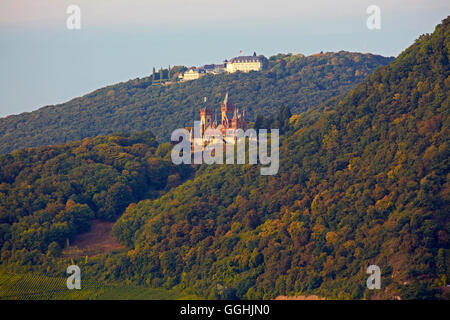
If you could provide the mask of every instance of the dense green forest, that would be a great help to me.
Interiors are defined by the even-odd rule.
[[[117,263],[110,263],[108,271],[114,277],[130,278],[156,286],[190,288],[211,298],[272,298],[276,296],[309,293],[338,298],[436,298],[449,279],[449,175],[450,75],[449,71],[450,35],[450,17],[431,35],[422,36],[393,62],[377,71],[341,99],[333,99],[320,108],[291,118],[291,128],[282,139],[279,174],[271,177],[261,176],[258,169],[250,165],[230,165],[202,167],[195,177],[156,200],[144,200],[128,208],[115,225],[114,232],[121,241],[132,248],[126,256],[117,256]],[[366,267],[371,264],[378,264],[382,271],[382,290],[369,291],[366,287]]]
[[[214,106],[225,88],[239,98],[235,102],[255,112],[255,127],[276,126],[280,128],[280,168],[276,176],[261,176],[258,165],[174,166],[169,159],[170,144],[159,144],[150,132],[108,135],[49,147],[22,149],[0,157],[0,264],[9,271],[34,269],[50,275],[62,276],[69,261],[59,255],[67,240],[89,229],[92,219],[117,219],[112,232],[128,249],[74,261],[83,268],[83,274],[93,280],[175,290],[169,292],[187,292],[207,298],[269,299],[279,295],[313,294],[333,298],[447,298],[442,292],[449,278],[450,17],[436,28],[435,33],[422,36],[390,64],[378,69],[345,95],[329,86],[321,91],[330,99],[316,108],[307,108],[326,100],[309,87],[316,83],[311,78],[329,68],[335,88],[343,89],[355,81],[356,69],[342,73],[342,63],[332,64],[332,57],[347,57],[349,65],[344,70],[373,57],[348,53],[322,54],[314,57],[278,56],[269,59],[267,69],[262,73],[270,85],[263,88],[268,91],[264,97],[252,98],[253,90],[245,90],[256,82],[257,73],[224,75],[171,86],[152,86],[141,80],[99,90],[91,103],[101,103],[107,110],[126,110],[130,105],[121,100],[113,109],[104,106],[104,94],[113,99],[133,96],[133,92],[158,92],[172,106],[172,101],[185,101],[169,95],[170,90],[186,93],[185,100],[194,102],[214,91]],[[382,290],[367,290],[367,265],[377,264],[382,270]],[[184,114],[171,111],[173,127],[197,118],[198,106],[189,105]],[[314,75],[286,75],[292,68],[281,68],[289,64],[309,66]],[[103,120],[89,125],[104,127],[102,121],[114,122],[115,113],[102,112]],[[76,127],[80,113],[72,114],[73,128]],[[223,88],[217,89],[216,83],[228,79]],[[14,134],[27,132],[17,127]],[[116,130],[129,130],[117,125]],[[84,117],[80,116],[81,129]]]
[[[168,142],[173,130],[190,125],[196,119],[204,97],[207,97],[207,106],[217,109],[227,89],[236,107],[247,108],[250,120],[254,119],[256,112],[275,112],[281,103],[289,105],[293,112],[302,112],[348,90],[359,83],[377,68],[389,62],[393,59],[375,55],[345,52],[320,54],[307,57],[300,55],[277,55],[264,60],[265,69],[261,72],[208,75],[196,81],[161,85],[159,79],[152,80],[154,76],[132,80],[103,88],[60,105],[44,107],[34,112],[0,118],[0,154],[26,147],[33,147],[70,142],[85,138],[124,132],[152,131],[160,142]],[[176,77],[179,67],[173,67],[170,76]]]
[[[89,138],[69,144],[19,150],[11,154],[0,156],[0,234],[1,262],[22,265],[39,264],[48,257],[58,257],[63,247],[78,234],[89,231],[92,219],[116,220],[130,203],[143,199],[156,198],[174,186],[179,184],[190,175],[190,168],[173,165],[170,159],[164,159],[170,147],[164,144],[159,146],[152,134],[144,132],[103,137]]]

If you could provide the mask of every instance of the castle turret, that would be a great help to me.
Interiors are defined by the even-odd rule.
[[[212,112],[211,110],[207,108],[204,108],[200,110],[200,118],[202,126],[202,132],[203,132],[209,127],[211,127],[212,123]]]

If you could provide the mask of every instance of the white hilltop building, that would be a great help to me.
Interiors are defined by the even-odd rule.
[[[200,68],[192,68],[180,75],[180,79],[183,81],[187,81],[194,80],[198,79],[206,73],[205,70],[204,70]]]
[[[241,56],[233,58],[230,61],[226,61],[226,72],[231,73],[237,72],[238,71],[245,72],[256,71],[260,71],[262,68],[262,63],[260,59],[255,55],[253,56]]]
[[[212,74],[218,74],[226,72],[229,73],[233,73],[238,71],[243,72],[258,71],[262,70],[262,63],[261,59],[254,54],[253,56],[243,56],[235,57],[229,60],[225,60],[223,64],[211,64],[202,66],[197,68],[197,67],[190,68],[190,69],[179,76],[181,81],[187,81],[194,80],[198,79],[204,75],[209,73]]]

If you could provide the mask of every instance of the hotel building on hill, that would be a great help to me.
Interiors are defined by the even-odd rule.
[[[233,58],[229,60],[225,60],[223,64],[211,64],[202,66],[198,68],[194,67],[185,72],[181,75],[179,77],[181,81],[185,81],[194,80],[198,79],[204,75],[209,73],[214,74],[218,74],[226,72],[229,73],[233,73],[238,71],[243,72],[258,71],[262,70],[262,63],[261,59],[254,54],[253,56],[241,56]]]
[[[262,68],[262,63],[259,57],[253,56],[239,56],[241,57],[236,57],[231,59],[230,61],[226,61],[226,71],[229,73],[233,73],[238,71],[245,72],[256,71],[260,71]]]

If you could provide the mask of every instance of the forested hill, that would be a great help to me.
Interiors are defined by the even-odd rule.
[[[72,241],[78,234],[89,231],[93,219],[116,220],[130,203],[145,199],[158,197],[169,189],[179,184],[190,175],[190,167],[177,166],[164,157],[170,149],[169,144],[159,145],[151,133],[144,132],[87,138],[67,144],[17,150],[10,154],[0,156],[0,232],[1,264],[38,265],[44,262],[46,257],[50,258],[59,256],[68,239]]]
[[[239,108],[247,108],[250,119],[254,119],[257,112],[275,112],[281,103],[288,105],[294,113],[304,111],[346,91],[360,82],[378,67],[386,64],[393,59],[375,55],[344,52],[322,54],[306,57],[299,55],[277,55],[265,60],[265,71],[246,74],[242,73],[204,76],[201,80],[162,86],[153,84],[151,78],[137,79],[103,88],[60,105],[44,107],[34,112],[0,118],[0,153],[5,153],[24,147],[34,147],[68,142],[90,137],[120,132],[152,131],[160,142],[169,141],[171,133],[174,129],[191,125],[193,121],[199,117],[199,110],[202,105],[203,97],[207,97],[207,106],[216,108],[228,89],[232,100]]]
[[[450,223],[449,219],[450,99],[449,55],[450,51],[450,17],[431,34],[422,36],[393,62],[378,70],[339,101],[329,104],[321,110],[314,110],[291,118],[292,129],[284,136],[280,150],[280,172],[275,176],[261,176],[258,168],[250,165],[205,166],[195,177],[156,200],[145,200],[129,207],[113,228],[117,238],[134,249],[107,265],[110,277],[131,278],[156,286],[193,288],[200,294],[213,298],[272,298],[278,295],[295,295],[309,293],[338,298],[437,298],[449,279],[449,244]],[[382,290],[368,290],[366,268],[374,263],[382,269]]]

